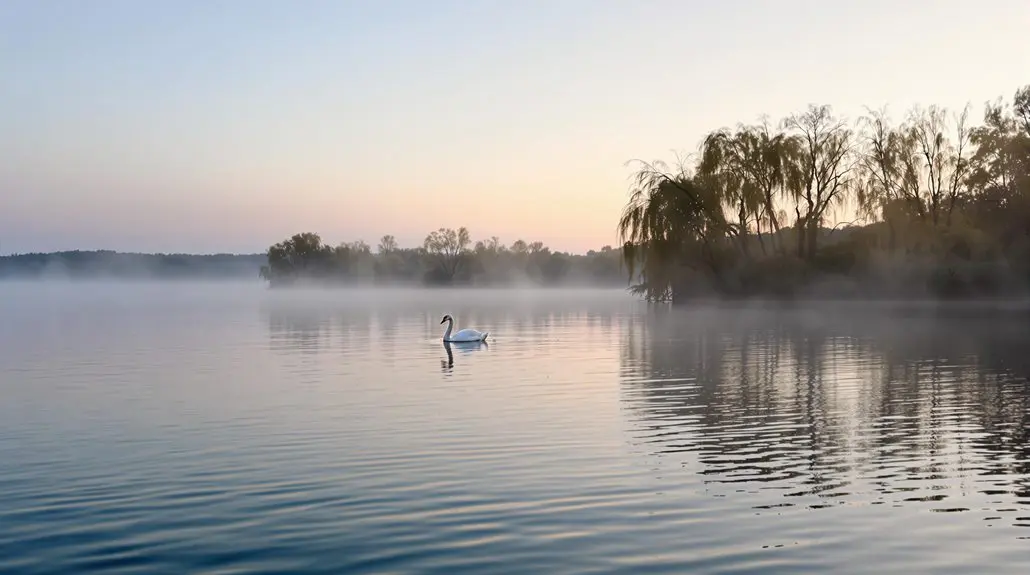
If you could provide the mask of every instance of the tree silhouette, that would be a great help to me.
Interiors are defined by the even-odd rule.
[[[468,230],[463,226],[457,230],[446,228],[441,228],[427,235],[423,244],[423,249],[429,258],[436,263],[435,273],[438,280],[447,283],[453,282],[455,276],[462,265],[471,242]]]

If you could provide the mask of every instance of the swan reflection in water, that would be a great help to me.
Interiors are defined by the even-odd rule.
[[[453,369],[454,361],[454,356],[452,347],[464,353],[469,353],[483,349],[488,349],[488,344],[484,341],[462,342],[449,342],[445,340],[443,346],[447,355],[447,360],[441,360],[441,367],[444,372],[449,372]]]

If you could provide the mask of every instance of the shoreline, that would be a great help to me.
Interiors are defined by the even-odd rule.
[[[0,285],[141,285],[172,284],[245,285],[271,293],[282,294],[308,292],[401,292],[405,291],[448,292],[570,292],[579,291],[624,293],[626,297],[655,308],[688,309],[746,308],[765,309],[785,309],[809,307],[874,307],[883,308],[895,306],[930,308],[971,308],[1030,307],[1030,293],[1015,293],[1003,295],[934,296],[926,294],[899,295],[895,294],[869,295],[832,294],[727,296],[710,295],[680,298],[676,301],[647,301],[643,296],[631,293],[631,286],[585,282],[577,282],[562,284],[455,284],[449,285],[389,282],[378,283],[370,282],[302,282],[270,286],[266,280],[245,276],[179,276],[171,277],[139,276],[79,276],[61,277],[9,276],[0,278]]]

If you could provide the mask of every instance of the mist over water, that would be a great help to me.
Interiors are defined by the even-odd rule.
[[[268,290],[256,282],[118,284],[0,283],[0,566],[0,572],[405,572],[1023,573],[1030,548],[1030,357],[1030,307],[1020,304],[815,304],[790,307],[726,304],[676,310],[642,303],[620,290]],[[442,345],[440,317],[453,314],[457,325],[491,332],[489,345]]]

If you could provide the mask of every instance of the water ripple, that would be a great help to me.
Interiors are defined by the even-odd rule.
[[[118,294],[52,289],[3,298],[0,332],[0,459],[0,572],[349,573],[557,572],[578,573],[1023,572],[1030,534],[1030,363],[1023,356],[1030,334],[997,318],[988,323],[916,313],[901,322],[881,313],[704,309],[684,311],[655,309],[614,292],[334,292],[287,295],[242,289],[230,297],[212,287],[166,286]],[[489,346],[441,346],[438,319],[444,312],[493,334]]]

